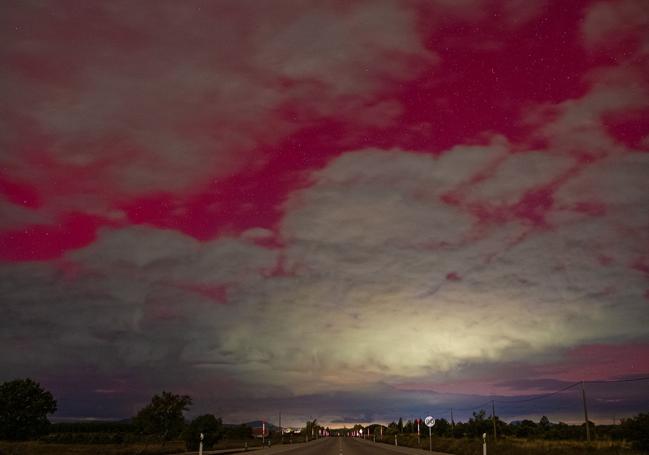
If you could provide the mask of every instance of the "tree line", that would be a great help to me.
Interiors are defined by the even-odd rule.
[[[466,422],[450,422],[443,418],[437,419],[431,431],[434,436],[454,438],[480,438],[486,433],[488,437],[492,437],[495,423],[497,437],[512,437],[532,439],[561,440],[585,440],[585,423],[574,425],[561,422],[553,423],[545,415],[537,422],[528,419],[506,423],[497,416],[493,418],[484,410],[472,413],[472,417]],[[633,417],[621,419],[619,424],[607,425],[597,425],[589,420],[590,433],[595,439],[610,440],[621,440],[632,441],[634,448],[642,450],[649,450],[649,413],[641,413]],[[400,434],[417,434],[417,419],[405,422],[400,418],[381,429],[381,425],[371,425],[366,428],[369,434],[378,436],[381,434],[389,436]],[[428,437],[428,429],[421,420],[418,426],[422,437]]]
[[[183,415],[192,406],[192,399],[187,395],[179,395],[164,391],[152,397],[151,401],[132,418],[124,422],[82,423],[67,423],[51,424],[46,416],[57,411],[57,403],[52,394],[30,379],[20,379],[0,384],[0,439],[11,440],[24,440],[40,438],[53,431],[51,442],[85,443],[133,442],[155,440],[163,445],[169,440],[183,438],[188,450],[197,450],[202,432],[204,449],[212,448],[222,438],[242,440],[252,438],[252,429],[246,425],[226,426],[221,419],[211,414],[201,415],[188,422]],[[584,439],[586,424],[570,425],[562,422],[552,423],[545,415],[537,422],[526,420],[507,423],[496,416],[492,419],[484,410],[479,410],[466,422],[450,422],[442,418],[437,420],[431,431],[435,436],[454,438],[481,438],[485,433],[491,437],[494,427],[498,436],[535,439],[576,440]],[[599,425],[589,422],[590,432],[597,439],[625,440],[632,441],[635,448],[649,451],[649,413],[642,413],[634,417],[622,419],[618,425]],[[417,421],[399,419],[385,426],[375,424],[366,426],[356,425],[351,429],[330,430],[318,424],[316,420],[307,422],[304,430],[307,438],[316,437],[324,430],[329,435],[349,435],[363,429],[363,434],[378,437],[417,433]],[[419,428],[422,436],[427,436],[428,428],[420,421]]]
[[[51,433],[47,441],[66,443],[114,443],[148,441],[157,441],[163,445],[168,441],[180,438],[184,440],[188,450],[197,450],[203,433],[203,448],[210,449],[226,435],[236,439],[245,439],[252,436],[252,429],[244,425],[238,426],[224,426],[222,420],[211,414],[200,415],[189,422],[185,419],[184,414],[191,407],[192,399],[187,395],[179,395],[164,391],[152,397],[151,401],[132,418],[124,422],[112,422],[90,423],[76,422],[51,424],[47,416],[57,411],[57,403],[52,394],[44,389],[36,382],[30,379],[20,379],[0,384],[0,440],[29,440],[41,438]]]

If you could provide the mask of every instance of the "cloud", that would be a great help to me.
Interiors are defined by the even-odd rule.
[[[560,217],[560,208],[576,204],[557,192],[558,204],[547,209],[553,227],[535,230],[513,218],[486,224],[468,207],[446,201],[444,195],[468,184],[468,194],[509,203],[544,180],[529,179],[530,169],[539,169],[539,177],[562,171],[564,161],[538,163],[536,153],[510,154],[505,143],[497,141],[488,146],[460,146],[437,157],[396,150],[365,150],[345,154],[311,176],[312,185],[291,195],[280,230],[285,245],[282,251],[254,244],[257,237],[268,233],[258,229],[242,236],[200,242],[177,232],[144,227],[104,230],[94,244],[66,255],[65,261],[49,264],[4,265],[2,271],[7,310],[12,315],[4,331],[5,358],[17,368],[87,363],[102,369],[151,367],[189,369],[193,375],[224,375],[247,387],[263,386],[270,396],[344,390],[372,382],[443,380],[461,372],[465,365],[527,360],[573,345],[646,337],[646,274],[628,265],[640,252],[638,238],[611,233],[627,201],[632,207],[648,205],[641,177],[644,154],[598,162],[570,181],[568,195],[602,202],[607,208],[600,217],[584,214],[567,219]],[[615,198],[620,190],[636,198]],[[603,265],[600,255],[616,259]],[[25,338],[24,326],[31,326],[29,339]],[[65,280],[66,266],[75,275]]]
[[[596,333],[596,339],[642,336],[644,332],[643,273],[630,271],[624,262],[612,267],[604,267],[597,261],[597,253],[583,237],[588,228],[598,233],[598,225],[586,217],[578,224],[536,233],[516,246],[508,246],[507,237],[516,238],[517,226],[494,229],[482,240],[462,243],[473,222],[471,216],[441,202],[439,197],[448,187],[434,177],[451,175],[460,182],[472,174],[471,161],[464,155],[465,172],[447,172],[454,162],[450,154],[440,159],[394,152],[368,151],[346,155],[316,176],[316,184],[296,196],[284,221],[283,234],[290,241],[285,256],[289,268],[297,271],[294,275],[267,280],[264,291],[271,314],[284,314],[282,321],[265,320],[256,332],[264,339],[273,339],[272,346],[257,346],[256,355],[280,369],[289,368],[298,388],[327,386],[328,381],[341,384],[368,380],[392,380],[444,372],[464,362],[507,357],[515,359],[550,348],[586,342]],[[463,279],[449,283],[445,276],[455,270]],[[580,307],[589,310],[585,319],[574,319]],[[269,381],[277,374],[272,368],[263,375]],[[486,160],[476,149],[476,161]],[[444,219],[444,226],[428,225]],[[410,333],[403,333],[403,326],[411,327]],[[238,351],[246,351],[247,339]],[[289,361],[282,353],[292,353]]]
[[[21,3],[8,10],[10,24],[1,56],[7,68],[1,79],[7,90],[5,129],[2,164],[17,180],[36,187],[44,196],[44,211],[95,210],[104,214],[131,197],[158,192],[186,193],[267,159],[255,153],[257,148],[271,144],[318,119],[336,114],[354,122],[366,108],[374,112],[362,116],[362,123],[388,125],[401,111],[399,103],[374,101],[375,93],[389,82],[416,78],[421,69],[435,64],[436,56],[422,46],[415,28],[415,12],[397,2],[363,2],[339,9],[334,1],[308,5],[301,2],[287,3],[280,7],[247,2],[179,4],[172,2],[157,3],[154,13],[147,7],[126,2],[78,7],[73,1],[55,8],[44,4]],[[300,114],[279,115],[294,105]]]
[[[15,194],[0,204],[11,241],[24,223],[59,223],[58,237],[41,228],[39,254],[52,250],[63,256],[50,262],[0,263],[0,291],[6,316],[0,324],[0,354],[8,374],[44,376],[78,411],[93,412],[84,402],[100,401],[104,416],[126,415],[162,386],[199,396],[203,409],[241,420],[285,406],[302,420],[316,406],[329,421],[393,418],[397,411],[423,415],[429,410],[473,405],[489,393],[531,393],[552,388],[581,375],[635,374],[638,362],[615,351],[618,362],[577,362],[573,357],[612,345],[626,352],[647,339],[649,159],[645,149],[611,134],[607,117],[647,109],[649,94],[641,63],[625,58],[617,66],[590,68],[583,78],[583,92],[569,99],[524,103],[529,134],[515,141],[497,129],[455,140],[472,121],[445,96],[426,95],[414,115],[403,99],[424,93],[402,85],[425,78],[446,63],[421,43],[420,11],[400,2],[288,4],[280,8],[245,2],[184,4],[165,2],[154,10],[121,2],[54,9],[28,3],[12,8],[11,22],[22,24],[0,53],[10,64],[0,79],[9,90],[2,163],[16,181],[37,187],[33,195],[14,184]],[[418,146],[359,147],[357,139],[372,129],[413,131],[428,120],[433,110],[442,127],[461,119],[447,151],[430,146],[432,128]],[[164,218],[158,211],[202,225],[230,226],[237,213],[251,213],[241,229],[220,229],[221,237],[190,236],[172,229],[128,225],[128,219],[143,223]],[[599,3],[586,13],[584,43],[593,50],[625,20],[603,14],[610,4]],[[433,10],[470,23],[484,17],[483,2],[434,2]],[[627,395],[595,387],[595,400],[628,400],[619,410],[645,403],[635,388]],[[502,4],[509,21],[520,25],[530,20],[515,1]],[[211,193],[198,195],[200,210],[182,200],[209,183]],[[466,108],[484,117],[472,96],[465,97]],[[149,209],[139,197],[154,199],[148,218],[132,213]],[[255,210],[282,213],[270,224]],[[504,412],[521,416],[530,410],[514,404]],[[346,125],[343,133],[327,129],[338,120]],[[78,212],[87,230],[73,230]],[[539,406],[545,412],[560,403],[558,399]],[[111,221],[93,237],[98,220]],[[403,90],[403,97],[378,95]],[[230,204],[220,211],[218,196]]]
[[[573,384],[572,382],[559,380],[548,378],[539,378],[537,379],[523,379],[507,381],[503,381],[496,384],[497,386],[511,389],[528,391],[533,390],[554,392],[555,391]]]
[[[640,53],[649,53],[649,35],[646,31],[649,24],[649,17],[642,1],[634,0],[624,0],[615,2],[609,1],[602,1],[596,2],[587,9],[581,28],[585,45],[591,50],[601,47],[607,47],[618,45],[630,36],[639,38],[638,49]]]
[[[7,342],[3,355],[12,362],[17,370],[30,370],[54,364],[63,365],[90,364],[101,368],[173,365],[178,363],[184,346],[194,340],[200,340],[205,330],[218,334],[219,324],[210,325],[223,316],[225,304],[203,290],[229,288],[236,294],[241,275],[251,287],[261,276],[261,271],[274,265],[274,253],[243,242],[222,240],[216,245],[202,245],[190,238],[174,232],[142,228],[134,228],[126,230],[106,232],[95,244],[68,257],[69,264],[37,264],[3,265],[3,293],[6,297],[5,308],[12,316],[3,334]],[[33,328],[27,338],[20,327],[26,324]],[[73,272],[66,280],[66,269]]]
[[[36,224],[42,224],[47,221],[43,213],[37,211],[17,204],[12,203],[3,199],[0,199],[0,230],[16,229],[25,225]]]

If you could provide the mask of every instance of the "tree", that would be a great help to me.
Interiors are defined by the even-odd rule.
[[[23,440],[37,437],[47,433],[50,425],[47,415],[54,413],[57,409],[57,404],[51,393],[41,388],[40,384],[30,379],[20,379],[7,382],[0,385],[0,439]]]
[[[445,419],[441,418],[436,420],[434,427],[433,425],[432,432],[440,436],[445,436],[450,433],[451,428],[451,424]]]
[[[156,435],[160,437],[163,443],[179,435],[183,429],[184,425],[183,411],[187,411],[192,402],[191,398],[186,395],[177,395],[164,391],[159,395],[155,395],[147,406],[140,410],[134,419],[134,423],[142,434],[147,434]]]
[[[642,453],[649,453],[649,413],[639,413],[637,416],[623,420],[621,424],[622,435],[626,439],[632,441],[632,446],[636,449],[644,452]]]
[[[473,412],[472,418],[470,418],[466,425],[466,431],[470,437],[477,437],[481,438],[483,433],[491,433],[491,422],[487,419],[486,412],[482,409],[478,412]]]
[[[525,438],[530,438],[535,436],[538,431],[538,427],[536,423],[529,419],[525,419],[515,424],[517,425],[512,425],[512,430],[515,436]]]
[[[400,416],[398,423],[398,427],[399,433],[403,433],[404,427],[402,418]]]
[[[306,424],[305,430],[307,438],[315,438],[316,434],[316,430],[318,426],[317,422],[317,418],[312,421],[307,421]]]
[[[206,414],[195,418],[188,426],[183,433],[183,437],[188,451],[194,451],[198,450],[200,441],[200,434],[204,434],[203,443],[203,447],[206,449],[210,449],[222,438],[224,431],[221,419],[210,414]]]

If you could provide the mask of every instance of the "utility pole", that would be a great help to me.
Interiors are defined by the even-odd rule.
[[[279,411],[279,429],[281,441],[282,445],[283,443],[283,433],[281,419],[281,411]]]
[[[495,400],[492,400],[492,420],[493,428],[494,442],[496,441],[497,437],[496,429],[495,412]]]
[[[582,399],[583,400],[584,416],[586,428],[586,433],[587,441],[590,442],[590,436],[589,423],[587,409],[586,396],[584,387],[584,383],[585,382],[581,381]]]

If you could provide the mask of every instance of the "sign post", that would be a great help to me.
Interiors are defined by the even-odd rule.
[[[431,416],[427,416],[424,420],[425,425],[429,427],[429,451],[433,452],[432,451],[432,427],[433,427],[435,423],[435,419]]]

